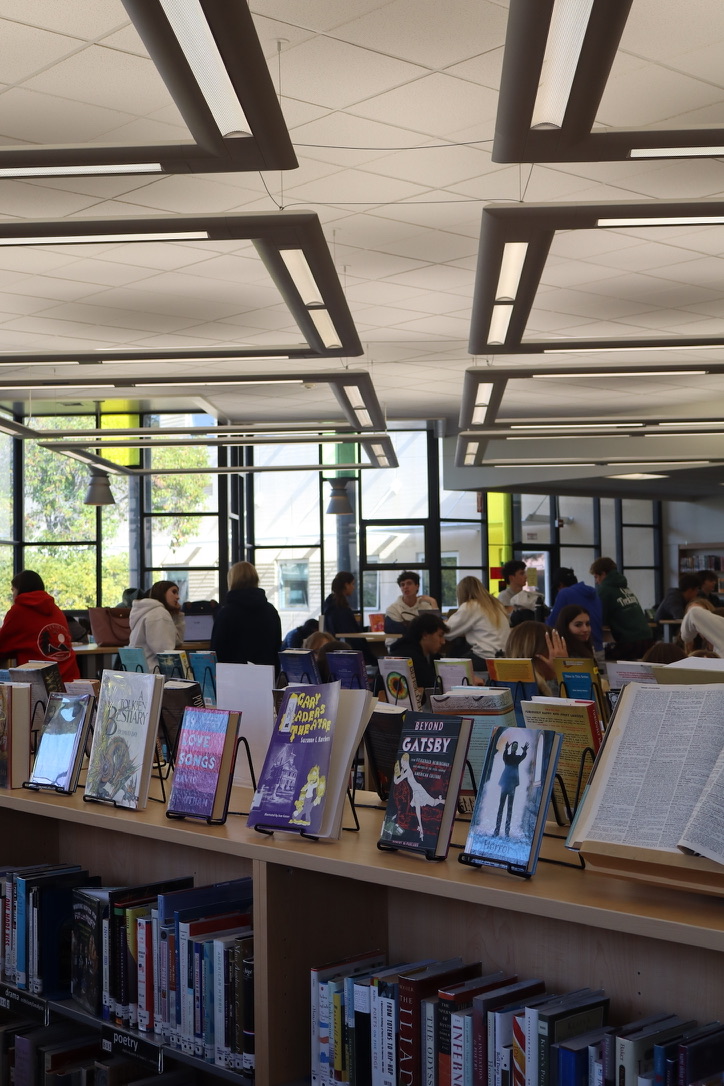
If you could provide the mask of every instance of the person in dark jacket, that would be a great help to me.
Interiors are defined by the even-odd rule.
[[[419,688],[429,688],[435,686],[436,677],[434,661],[439,658],[445,643],[445,636],[448,628],[440,616],[422,613],[412,620],[403,637],[393,643],[390,648],[390,656],[405,657],[412,660],[416,683]]]
[[[322,613],[324,621],[324,631],[330,633],[336,638],[345,635],[364,632],[348,602],[355,589],[355,575],[348,571],[338,571],[331,584],[331,592],[324,602]],[[345,637],[349,642],[351,648],[362,651],[367,665],[376,666],[377,661],[375,656],[364,639],[351,640]]]
[[[278,651],[282,639],[280,617],[274,606],[268,602],[264,590],[260,588],[257,570],[251,563],[243,561],[234,564],[228,571],[227,582],[229,590],[225,602],[215,614],[210,646],[217,654],[218,663],[239,663],[269,664],[278,669]]]
[[[679,578],[678,587],[670,589],[658,607],[655,616],[656,621],[669,620],[679,620],[683,619],[688,604],[700,595],[701,581],[699,573],[682,573]]]
[[[598,594],[601,601],[604,625],[609,627],[615,642],[612,659],[629,660],[638,660],[649,648],[653,639],[647,619],[636,596],[628,586],[626,577],[618,571],[615,562],[609,557],[602,557],[595,560],[589,569],[596,582]]]
[[[56,604],[54,598],[45,591],[43,579],[35,571],[25,570],[14,577],[11,582],[14,603],[7,613],[0,629],[0,656],[13,656],[19,665],[32,660],[52,661],[57,662],[63,682],[79,678],[80,674],[66,617]]]
[[[556,627],[559,614],[563,608],[574,604],[589,613],[591,624],[591,638],[595,652],[603,648],[603,637],[602,604],[594,587],[577,580],[574,570],[563,566],[555,572],[552,578],[553,586],[557,589],[552,610],[545,620],[549,626]]]

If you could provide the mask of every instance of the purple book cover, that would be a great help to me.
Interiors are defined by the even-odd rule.
[[[211,817],[217,790],[222,758],[231,715],[229,711],[208,708],[188,707],[185,711],[180,734],[169,807],[172,812],[182,812],[201,817]]]
[[[342,689],[368,689],[367,673],[362,652],[354,650],[348,651],[340,650],[326,653],[326,660],[332,680],[339,680]]]
[[[313,834],[319,830],[324,809],[324,801],[340,687],[337,682],[314,686],[288,687],[285,691],[248,819],[250,827],[259,824]]]

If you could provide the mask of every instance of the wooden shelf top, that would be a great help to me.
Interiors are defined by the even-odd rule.
[[[431,863],[413,854],[380,852],[375,846],[382,822],[382,808],[358,809],[361,832],[343,832],[341,841],[313,841],[279,832],[269,837],[247,828],[245,816],[231,814],[224,826],[210,827],[203,823],[166,819],[164,804],[151,801],[145,811],[131,811],[83,801],[81,792],[71,797],[25,790],[0,790],[0,808],[138,837],[199,849],[348,878],[377,885],[465,901],[489,907],[525,913],[724,952],[724,909],[720,898],[655,886],[585,870],[541,862],[531,880],[524,880],[492,868],[474,869],[457,863],[458,849],[452,848],[445,862]],[[562,841],[544,840],[543,857],[577,859],[562,847]],[[234,789],[231,810],[248,810],[250,792]],[[463,844],[468,829],[465,823],[457,823],[452,841]],[[349,809],[344,824],[352,825]]]

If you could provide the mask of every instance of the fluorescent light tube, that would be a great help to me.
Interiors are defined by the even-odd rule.
[[[724,146],[707,146],[693,147],[646,148],[634,148],[629,152],[631,159],[664,158],[707,157],[724,156]]]
[[[201,378],[194,381],[175,381],[172,377],[162,382],[145,382],[142,378],[134,379],[134,387],[192,387],[215,386],[226,386],[233,385],[238,386],[259,385],[302,384],[301,379],[285,379],[273,381],[269,380],[263,380],[247,381],[242,378],[233,377],[223,380],[208,380]]]
[[[493,309],[488,334],[488,343],[496,345],[500,345],[504,344],[513,310],[512,304],[507,304],[496,304]]]
[[[356,419],[361,427],[368,427],[373,425],[369,413],[366,409],[356,410],[355,413]]]
[[[161,6],[187,60],[201,92],[212,114],[222,136],[247,136],[252,133],[212,33],[198,0],[160,0]]]
[[[631,371],[587,371],[569,371],[565,373],[537,373],[532,376],[536,379],[562,379],[569,380],[573,377],[584,377],[606,379],[613,377],[617,378],[634,377],[644,377],[663,378],[669,376],[696,376],[709,374],[707,370],[691,370]]]
[[[0,177],[9,178],[22,178],[79,176],[160,173],[164,171],[160,163],[122,163],[55,166],[42,166],[10,167],[0,168]]]
[[[41,400],[46,391],[82,390],[99,389],[109,390],[116,389],[116,385],[102,385],[90,383],[79,384],[71,383],[58,385],[44,384],[35,386],[23,385],[14,386],[6,385],[0,386],[0,396],[8,392],[17,392],[36,393]]]
[[[620,423],[593,422],[589,423],[551,423],[547,425],[542,423],[530,424],[510,424],[510,430],[534,430],[543,432],[549,432],[583,430],[606,430],[627,429],[644,426],[643,422]]]
[[[345,385],[341,387],[350,404],[353,409],[364,408],[365,402],[359,387],[355,385]]]
[[[308,309],[309,314],[312,319],[325,347],[329,349],[341,348],[341,339],[336,330],[327,310],[323,308],[321,309]]]
[[[280,255],[303,301],[306,306],[319,305],[324,305],[324,299],[314,277],[305,255],[301,249],[279,249]]]
[[[61,245],[87,243],[129,242],[158,241],[175,241],[208,240],[209,236],[208,231],[183,231],[173,232],[169,232],[81,235],[38,237],[0,237],[0,245],[5,246],[34,245]]]
[[[601,228],[612,227],[631,227],[697,225],[719,224],[724,223],[724,215],[692,215],[690,216],[645,217],[607,218],[598,219],[596,225]]]
[[[541,70],[539,84],[531,121],[531,128],[561,128],[593,5],[593,0],[555,0],[549,28],[548,38]]]
[[[493,387],[493,383],[481,383],[478,387],[475,397],[475,406],[488,406],[489,403],[492,396]]]
[[[646,438],[661,438],[690,437],[719,437],[724,435],[724,431],[715,429],[712,423],[712,427],[709,431],[697,429],[694,433],[689,433],[685,431],[669,431],[665,433],[653,433],[651,432],[641,435]]]
[[[674,344],[659,346],[653,345],[631,346],[618,346],[614,344],[606,347],[586,348],[579,347],[575,348],[544,348],[542,353],[555,355],[560,354],[586,354],[619,353],[651,351],[703,350],[722,349],[724,342],[717,343],[697,344]]]
[[[479,448],[479,442],[471,442],[473,443],[468,443],[464,459],[464,465],[469,466],[474,464]]]
[[[637,472],[606,476],[608,478],[613,479],[636,480],[643,480],[665,478],[669,476],[662,474]]]
[[[384,455],[384,451],[383,447],[379,444],[371,444],[371,449],[375,456],[379,457]]]
[[[478,425],[484,424],[487,411],[487,405],[476,405],[473,411],[471,423]]]
[[[135,358],[99,359],[98,363],[104,365],[118,365],[147,364],[151,363],[155,365],[167,363],[212,363],[233,362],[237,360],[233,356],[205,357],[194,358],[190,356],[180,355],[175,357],[161,358]],[[245,362],[264,362],[290,359],[288,355],[265,356],[247,356],[242,354],[239,348],[239,358]],[[52,365],[65,364],[71,364],[53,362]]]
[[[694,421],[686,421],[658,422],[658,426],[663,429],[666,428],[693,428],[704,427],[706,428],[718,425],[717,420],[705,421]],[[724,427],[724,421],[720,424]]]
[[[495,297],[495,302],[506,301],[513,302],[516,296],[528,248],[528,242],[507,242],[504,246],[504,250]]]

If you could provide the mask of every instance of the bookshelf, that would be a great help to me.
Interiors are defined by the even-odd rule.
[[[724,542],[715,542],[713,543],[690,543],[679,545],[678,550],[678,569],[679,573],[697,572],[706,569],[713,569],[718,574],[718,593],[724,592]]]
[[[109,881],[128,881],[193,872],[199,883],[252,873],[255,881],[256,1041],[258,1086],[281,1086],[309,1076],[308,1000],[309,968],[358,950],[382,946],[397,958],[459,954],[481,958],[490,969],[510,966],[526,976],[542,976],[551,987],[604,986],[612,996],[613,1012],[623,1020],[664,1008],[704,1019],[721,1016],[724,1005],[724,915],[718,899],[543,863],[527,883],[493,870],[475,871],[457,863],[454,849],[446,862],[432,865],[415,856],[380,853],[375,846],[383,812],[361,809],[361,833],[344,833],[341,842],[313,842],[284,836],[264,837],[248,829],[243,818],[231,816],[221,828],[168,821],[160,804],[152,803],[143,813],[85,805],[80,796],[64,797],[5,790],[0,795],[5,860],[11,863],[44,859],[81,861]],[[462,842],[465,827],[459,825],[452,840]],[[238,810],[245,797],[233,796],[232,809]],[[217,1078],[209,1068],[208,1083]]]

